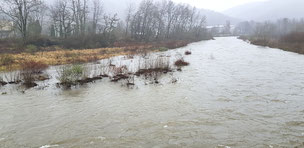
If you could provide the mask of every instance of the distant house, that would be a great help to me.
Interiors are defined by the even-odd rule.
[[[0,38],[5,38],[12,37],[14,32],[14,23],[11,21],[4,20],[0,20]]]
[[[234,31],[235,27],[234,25],[230,25],[227,29],[227,26],[223,25],[216,25],[214,26],[206,26],[206,29],[210,32],[215,36],[227,36],[232,35],[230,34]]]

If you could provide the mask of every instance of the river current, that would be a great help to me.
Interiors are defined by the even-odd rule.
[[[161,54],[173,55],[188,50],[192,50],[192,55],[185,56],[185,60],[190,63],[189,67],[184,67],[182,72],[176,72],[166,75],[160,83],[148,85],[140,84],[131,89],[105,80],[68,90],[59,89],[52,85],[41,88],[33,88],[24,92],[10,88],[0,88],[0,92],[7,91],[6,95],[0,95],[0,148],[20,148],[24,147],[35,148],[47,148],[52,147],[56,148],[107,147],[149,147],[153,148],[176,147],[211,147],[216,148],[259,147],[304,147],[304,56],[298,54],[271,48],[255,46],[234,37],[222,37],[214,40],[198,42],[179,49],[169,51]],[[177,79],[176,83],[169,82],[172,78]]]

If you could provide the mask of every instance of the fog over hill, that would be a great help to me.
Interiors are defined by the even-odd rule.
[[[104,8],[106,13],[118,13],[118,15],[122,18],[124,18],[127,7],[131,4],[136,6],[140,5],[138,4],[143,0],[103,0]],[[204,9],[200,9],[201,14],[206,16],[207,18],[207,25],[216,25],[225,24],[228,19],[231,23],[232,24],[237,24],[239,21],[240,20],[232,17],[230,17],[221,13],[210,10]],[[160,1],[162,0],[158,0]]]
[[[126,10],[127,8],[130,4],[134,6],[133,8],[135,9],[139,5],[142,0],[102,0],[103,5],[104,9],[104,13],[113,14],[117,13],[119,17],[119,18],[124,19],[126,16]],[[237,24],[239,21],[240,20],[232,17],[230,17],[221,13],[210,10],[204,9],[200,9],[202,15],[205,15],[207,18],[207,25],[218,25],[225,24],[228,19],[231,23],[232,24]],[[49,4],[53,4],[52,3],[57,0],[47,0],[48,5]],[[160,0],[159,0],[157,1],[162,1]]]
[[[221,13],[210,10],[204,9],[200,9],[201,13],[202,14],[206,16],[207,20],[207,25],[221,25],[226,24],[226,21],[230,21],[232,25],[239,23],[240,21],[240,19],[238,19],[225,15]]]
[[[225,14],[234,17],[246,20],[264,21],[271,20],[276,20],[282,18],[304,18],[304,0],[269,0],[267,1],[250,3],[238,6],[227,10],[223,12]]]

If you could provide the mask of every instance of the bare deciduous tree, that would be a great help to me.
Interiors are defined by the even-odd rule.
[[[106,35],[107,35],[113,31],[116,27],[119,20],[117,17],[117,14],[114,14],[113,16],[105,14],[103,17],[104,24],[103,27],[103,34]]]
[[[74,21],[76,25],[75,28],[75,34],[78,35],[84,35],[87,23],[87,17],[89,12],[88,9],[88,0],[71,0],[71,7],[73,15],[73,23]]]
[[[41,0],[0,0],[0,11],[10,17],[16,27],[21,33],[23,39],[25,42],[28,35],[40,37],[43,28],[48,30],[53,40],[43,40],[50,43],[57,38],[58,44],[61,44],[68,48],[83,48],[105,47],[110,45],[116,41],[130,39],[136,41],[144,41],[183,40],[196,40],[203,39],[207,34],[205,28],[206,18],[199,13],[199,10],[186,4],[177,4],[170,0],[155,1],[153,0],[143,0],[137,8],[133,3],[129,5],[126,11],[126,15],[124,21],[120,21],[117,14],[111,15],[103,13],[103,9],[102,0],[54,0],[52,5],[48,6],[44,6]],[[45,11],[47,11],[47,17],[49,24],[43,24],[45,16]],[[26,42],[30,44],[31,42]]]
[[[130,24],[132,17],[132,16],[134,12],[134,4],[129,4],[128,8],[127,6],[126,15],[126,20],[125,21],[126,25],[125,36],[127,37],[129,34],[129,30]]]
[[[38,12],[41,5],[42,5],[42,1],[40,0],[2,0],[0,3],[0,12],[4,13],[7,16],[14,21],[18,30],[20,31],[22,38],[25,44],[27,38],[28,30],[27,32],[29,18],[34,12]]]
[[[131,32],[132,37],[138,40],[150,41],[151,40],[174,39],[183,39],[187,38],[198,39],[206,35],[204,31],[205,24],[206,20],[205,17],[200,14],[198,10],[194,7],[190,7],[189,5],[181,4],[175,4],[172,0],[167,1],[167,0],[161,2],[154,2],[151,0],[144,0],[140,5],[138,10],[133,14],[132,19],[130,24]]]
[[[102,12],[103,12],[103,8],[100,0],[94,0],[93,3],[93,12],[92,25],[92,29],[94,34],[96,34],[97,30],[97,26],[101,18]]]
[[[72,21],[72,15],[70,11],[69,10],[68,5],[68,1],[66,0],[58,0],[50,9],[52,21],[53,21],[53,25],[52,26],[55,32],[57,32],[53,35],[66,38],[72,31],[71,25]],[[58,34],[60,35],[56,35],[56,33],[60,33]]]

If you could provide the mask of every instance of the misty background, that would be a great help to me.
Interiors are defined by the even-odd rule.
[[[224,1],[217,3],[217,1],[156,0],[61,0],[23,0],[34,4],[33,10],[27,10],[30,15],[18,16],[21,14],[16,11],[18,7],[12,0],[4,0],[0,2],[0,32],[1,38],[23,38],[23,45],[48,46],[58,45],[64,48],[95,48],[113,46],[118,42],[143,41],[147,42],[177,40],[184,40],[193,41],[209,39],[219,36],[248,36],[269,41],[278,40],[294,32],[304,32],[304,9],[302,9],[304,1],[300,0],[268,0]],[[7,44],[15,48],[9,40]],[[227,7],[227,9],[220,12],[214,10],[221,10]],[[228,8],[232,6],[229,2],[233,3],[234,7]]]
[[[261,22],[266,21],[274,21],[281,18],[300,19],[304,17],[304,10],[303,8],[304,4],[304,0],[267,0],[265,1],[251,2],[230,8],[226,10],[222,11],[217,11],[206,8],[202,8],[198,6],[196,6],[202,14],[206,16],[207,20],[207,25],[224,25],[228,19],[233,25],[235,25],[243,21],[252,21],[252,20]],[[104,6],[104,12],[113,14],[117,13],[120,18],[126,18],[126,11],[127,7],[131,4],[135,6],[135,7],[139,5],[142,0],[103,0],[102,3]],[[52,4],[55,0],[48,0],[47,3]],[[187,4],[187,1],[183,2]],[[155,0],[160,1],[162,0]],[[220,5],[222,4],[217,4]]]
[[[304,4],[304,0],[265,0],[267,1],[252,2],[230,8],[221,12],[219,12],[206,8],[201,8],[197,6],[200,10],[202,14],[206,16],[207,20],[207,25],[224,25],[228,19],[232,24],[236,24],[243,21],[256,21],[260,22],[267,21],[275,21],[278,19],[285,18],[296,19],[300,19],[304,17],[304,10],[303,8]],[[129,4],[139,5],[139,3],[143,0],[103,0],[104,7],[106,12],[111,13],[118,13],[120,17],[125,17],[125,10]],[[187,1],[184,2],[187,3]]]

